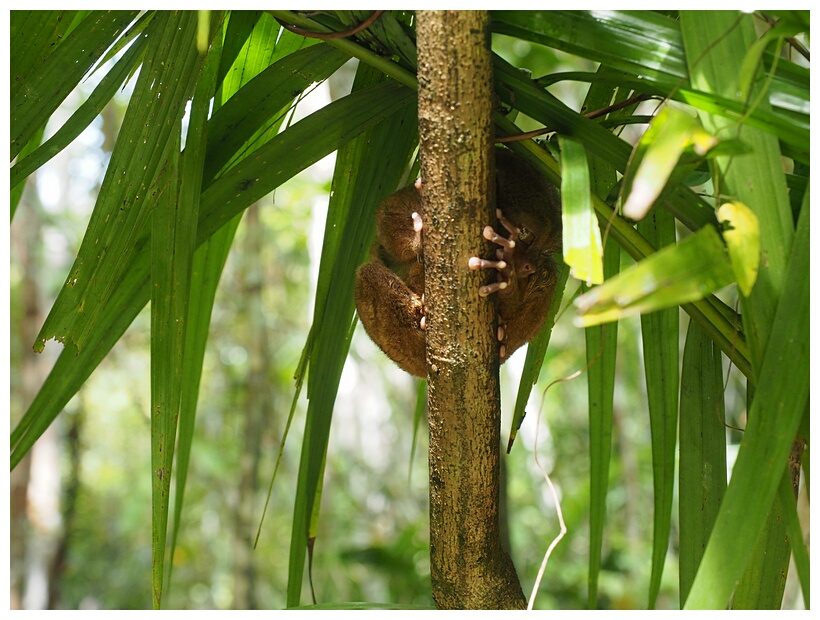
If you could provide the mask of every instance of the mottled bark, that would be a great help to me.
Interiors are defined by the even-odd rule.
[[[480,298],[478,289],[489,278],[485,270],[468,270],[470,256],[490,256],[492,250],[481,235],[484,225],[495,221],[492,132],[492,78],[489,48],[489,20],[485,11],[418,11],[417,36],[419,55],[419,122],[421,149],[429,413],[430,419],[430,525],[432,593],[438,608],[523,608],[526,602],[511,560],[500,544],[498,499],[499,495],[500,421],[496,311],[492,298]]]

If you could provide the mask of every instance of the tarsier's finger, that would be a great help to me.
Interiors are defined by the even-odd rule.
[[[413,227],[416,232],[421,231],[423,227],[423,223],[420,215],[416,212],[412,212],[411,216],[413,223]]]
[[[501,282],[497,282],[486,285],[479,288],[479,295],[482,297],[486,297],[493,293],[506,288],[508,284],[505,280]]]
[[[491,268],[502,270],[507,267],[507,263],[503,260],[495,261],[484,259],[477,257],[471,257],[468,262],[468,267],[472,270]]]
[[[515,241],[499,236],[491,226],[486,226],[483,231],[483,235],[485,239],[509,249],[515,248]]]
[[[499,341],[503,341],[505,336],[504,326],[500,325],[499,324],[497,331],[497,338]]]
[[[519,229],[515,226],[505,217],[500,209],[497,209],[496,214],[499,221],[502,225],[513,237],[517,236]]]

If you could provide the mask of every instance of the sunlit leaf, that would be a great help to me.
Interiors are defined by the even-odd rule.
[[[717,216],[723,227],[722,235],[727,247],[733,270],[741,293],[748,297],[756,281],[760,262],[760,227],[758,218],[752,210],[742,203],[738,202],[726,202],[717,209]]]
[[[690,76],[679,21],[655,11],[577,10],[558,11],[496,11],[492,13],[494,31],[542,44],[601,63],[629,74],[629,84],[638,92],[651,92],[695,105],[710,113],[736,120],[747,114],[745,101],[709,92],[693,80],[687,81]],[[775,108],[771,110],[759,107],[753,110],[747,121],[790,145],[798,157],[808,162],[809,140],[809,70],[780,58],[775,76],[770,85],[770,99]],[[747,45],[737,45],[738,61],[724,66],[733,76],[727,84],[737,85],[736,76]],[[723,10],[721,34],[735,27],[730,23],[740,19],[738,13]],[[771,54],[764,55],[770,62]]]
[[[768,30],[756,41],[749,47],[738,74],[738,82],[741,99],[747,99],[761,62],[762,55],[766,48],[774,41],[781,41],[786,37],[793,36],[801,31],[801,27],[797,24],[784,19]]]
[[[559,137],[561,149],[562,180],[561,184],[564,262],[570,266],[570,275],[589,284],[600,284],[603,280],[602,246],[600,230],[592,204],[590,185],[589,167],[584,147],[578,142],[569,138]]]
[[[785,283],[784,277],[789,249],[794,232],[794,218],[791,212],[780,147],[776,136],[748,126],[738,127],[737,122],[715,114],[701,113],[699,118],[705,129],[714,135],[737,134],[751,149],[748,154],[738,157],[730,156],[716,157],[715,162],[722,175],[719,191],[752,209],[759,220],[761,251],[766,260],[760,264],[760,276],[748,297],[740,297],[744,329],[749,338],[752,366],[757,369],[764,352],[773,317]],[[736,89],[736,73],[747,48],[757,39],[753,16],[724,11],[689,12],[684,10],[681,14],[681,30],[686,46],[692,84],[702,91],[739,99]],[[763,111],[772,108],[765,98],[756,105]],[[758,86],[752,96],[757,96]]]
[[[653,119],[648,130],[644,133],[637,147],[638,154],[635,159],[638,163],[638,168],[632,175],[628,170],[626,185],[628,192],[622,209],[625,216],[634,220],[642,219],[660,194],[685,149],[693,144],[696,152],[701,155],[714,146],[716,140],[704,132],[694,117],[674,107],[665,106]]]
[[[610,280],[586,293],[574,301],[579,313],[575,322],[582,326],[592,325],[644,312],[649,312],[700,299],[734,281],[734,276],[722,242],[714,228],[706,227],[678,244],[661,250]]]

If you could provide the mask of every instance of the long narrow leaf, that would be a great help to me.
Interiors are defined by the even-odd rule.
[[[11,183],[10,200],[10,220],[12,222],[20,201],[25,185],[24,181],[17,184]],[[44,125],[32,138],[28,144],[23,149],[20,154],[21,157],[26,157],[37,149],[42,142],[45,131]]]
[[[714,524],[727,485],[726,440],[721,353],[714,343],[696,322],[692,321],[688,328],[682,363],[680,406],[679,513],[679,582],[681,606],[686,602]]]
[[[142,233],[155,201],[168,181],[163,169],[167,164],[164,154],[170,135],[183,116],[186,101],[192,93],[197,63],[197,50],[181,37],[173,38],[166,25],[174,15],[160,12],[152,21],[146,36],[149,40],[149,49],[113,153],[88,228],[71,272],[38,336],[38,347],[42,348],[44,341],[54,337],[81,350],[95,329],[106,304],[129,262],[137,238]]]
[[[801,588],[805,610],[811,609],[810,602],[810,580],[809,569],[810,565],[808,551],[803,536],[802,528],[798,517],[794,494],[795,490],[791,477],[791,471],[781,479],[778,491],[778,497],[783,507],[786,528],[796,567]],[[801,454],[798,449],[797,455]]]
[[[364,90],[354,93],[329,105],[300,121],[234,166],[203,192],[202,220],[199,232],[201,239],[207,237],[242,210],[309,165],[319,160],[369,127],[414,101],[414,92],[389,81]]]
[[[25,84],[33,70],[41,65],[44,60],[55,50],[65,36],[74,18],[78,11],[64,10],[51,11],[17,10],[10,13],[9,28],[10,50],[10,96],[15,97],[21,87]]]
[[[187,467],[193,435],[198,390],[211,312],[221,269],[227,256],[227,249],[236,227],[226,226],[195,252],[196,227],[204,166],[208,125],[207,121],[212,99],[217,87],[217,75],[222,49],[222,14],[215,13],[214,22],[208,24],[215,34],[213,46],[208,39],[209,50],[194,94],[180,169],[179,210],[174,225],[176,234],[172,242],[175,259],[179,263],[172,284],[179,290],[176,306],[179,316],[166,318],[180,319],[184,328],[175,345],[180,354],[173,359],[169,374],[158,377],[162,382],[170,375],[179,380],[179,435],[176,448],[175,493],[169,557],[172,561],[168,571],[169,585],[187,477]],[[215,237],[214,252],[208,252]],[[220,248],[219,241],[229,241]],[[154,590],[163,584],[154,583]]]
[[[507,454],[511,451],[514,441],[526,415],[525,409],[530,397],[533,387],[538,380],[554,326],[560,310],[569,274],[569,267],[562,262],[559,266],[552,302],[543,325],[539,333],[527,346],[527,351],[514,407],[513,418],[511,422],[507,445]]]
[[[749,154],[738,157],[718,157],[716,161],[723,173],[724,185],[719,190],[751,208],[759,220],[761,250],[766,258],[750,296],[741,298],[745,331],[750,337],[751,360],[754,367],[759,368],[766,345],[773,318],[785,284],[784,276],[794,228],[779,146],[774,136],[748,127],[737,127],[734,122],[713,115],[701,114],[702,125],[713,135],[737,134],[752,150]],[[681,13],[681,28],[686,48],[692,83],[704,91],[731,96],[737,91],[737,68],[743,61],[744,52],[756,40],[752,16],[745,16],[737,28],[729,29],[735,25],[736,16],[733,12],[723,11],[689,12]],[[767,109],[768,103],[763,100],[759,107]]]
[[[126,81],[130,75],[140,63],[145,46],[146,40],[140,37],[129,49],[100,82],[91,95],[54,134],[39,148],[29,155],[20,158],[10,171],[11,178],[10,185],[15,186],[60,152],[87,128]]]
[[[263,157],[247,168],[250,174],[259,175],[261,181],[252,188],[237,188],[228,214],[220,212],[225,207],[217,197],[208,202],[208,194],[203,195],[197,229],[199,244],[203,243],[221,226],[216,221],[228,222],[245,208],[260,197],[256,195],[262,181],[266,192],[271,191],[290,178],[396,110],[414,101],[412,91],[386,83],[354,94],[337,101],[292,126],[265,146]],[[70,347],[64,351],[35,399],[11,435],[11,468],[17,464],[111,348],[150,297],[148,234],[143,234],[131,246],[119,280],[108,301],[101,310],[96,328],[91,331],[86,347],[77,351]],[[285,162],[287,166],[273,174],[268,161]],[[320,140],[308,140],[308,136],[322,135]]]
[[[379,201],[396,189],[406,166],[416,138],[416,107],[405,105],[415,99],[404,98],[393,114],[372,130],[346,146],[338,155],[318,281],[312,330],[308,395],[309,399],[296,494],[291,542],[287,601],[289,607],[299,606],[305,554],[322,464],[326,455],[333,406],[349,345],[354,305],[352,284],[355,270],[365,257],[375,228],[374,210]],[[376,72],[362,65],[356,87],[380,81]],[[349,99],[361,93],[392,85],[384,82],[352,94]]]
[[[191,270],[196,243],[196,231],[204,154],[204,127],[214,83],[213,74],[209,82],[205,79],[189,122],[185,157],[180,157],[181,127],[174,130],[166,148],[169,157],[167,189],[163,189],[152,214],[151,233],[151,435],[152,491],[152,601],[155,609],[161,609],[171,482],[181,395]],[[185,51],[196,48],[197,18],[196,12],[182,12],[168,20],[164,35],[160,40],[169,47],[156,46],[159,52],[180,51],[179,57],[148,56],[143,71],[150,72],[158,60],[171,72],[176,59],[183,68],[188,64]],[[169,105],[181,105],[171,99]],[[159,79],[170,79],[160,73]],[[214,61],[213,70],[219,65]]]
[[[765,523],[754,544],[750,559],[735,587],[732,599],[732,610],[777,610],[781,608],[791,554],[791,548],[786,530],[783,502],[779,492],[775,497]],[[782,474],[779,489],[785,484],[791,487],[789,467]],[[791,503],[793,513],[794,497],[788,498]]]
[[[718,608],[726,605],[736,582],[748,561],[752,550],[749,542],[756,539],[766,519],[787,462],[792,443],[808,403],[809,385],[809,370],[805,362],[809,355],[809,342],[805,336],[809,328],[809,208],[801,211],[785,280],[786,284],[774,321],[758,379],[758,385],[748,417],[748,422],[726,494],[686,605],[688,609]]]
[[[688,80],[690,68],[688,64],[678,22],[657,12],[643,11],[497,11],[492,14],[494,31],[543,44],[602,63],[636,77],[633,83],[637,92],[651,92],[707,108],[709,112],[738,120],[746,111],[742,104],[729,97],[704,96],[703,90],[694,78]],[[808,70],[786,61],[778,62],[779,71],[773,76],[771,87],[773,104],[781,107],[774,112],[763,108],[751,110],[751,122],[763,130],[789,143],[803,156],[808,156],[809,92]],[[733,28],[735,24],[722,21],[721,34]],[[740,65],[731,65],[725,68],[737,74]],[[745,46],[736,50],[741,53],[747,50]],[[731,20],[736,20],[736,15],[730,15]]]
[[[654,608],[658,594],[669,542],[674,484],[674,476],[677,439],[679,334],[679,309],[675,307],[641,315],[641,331],[652,444],[653,482],[654,497],[652,565],[650,580],[648,609]],[[675,243],[675,220],[668,211],[655,208],[648,217],[638,223],[638,228],[650,242],[661,248]]]
[[[95,11],[83,20],[44,61],[37,71],[24,80],[10,101],[11,121],[11,152],[10,159],[14,159],[35,133],[46,121],[97,60],[136,16],[138,11]]]
[[[564,262],[570,266],[570,275],[589,284],[599,284],[603,282],[603,251],[600,230],[592,204],[589,166],[584,148],[580,143],[570,138],[559,136],[559,143],[561,147],[562,180],[561,187],[563,233],[562,237]]]
[[[640,313],[654,311],[701,299],[707,294],[718,290],[734,281],[734,276],[722,242],[714,228],[707,227],[676,245],[664,248],[612,279],[586,293],[575,300],[579,313],[577,319],[580,324],[585,326]]]
[[[609,476],[612,446],[612,435],[618,322],[585,328],[586,357],[588,368],[588,401],[590,480],[590,498],[588,598],[588,605],[591,609],[596,607],[604,527],[606,519],[606,501],[609,485]],[[604,250],[603,261],[604,276],[609,278],[617,274],[620,264],[620,247],[614,243],[608,243]]]
[[[206,178],[211,179],[221,167],[228,162],[231,156],[240,153],[240,148],[263,126],[278,115],[286,104],[292,101],[294,94],[302,91],[307,84],[322,81],[342,65],[350,57],[326,45],[315,45],[288,55],[260,73],[227,101],[213,116],[210,122],[213,126],[208,146],[209,157]]]

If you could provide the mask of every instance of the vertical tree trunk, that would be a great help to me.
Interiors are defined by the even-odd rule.
[[[513,565],[500,543],[498,499],[499,495],[500,421],[496,311],[491,298],[480,298],[477,291],[488,275],[467,269],[470,256],[490,256],[491,250],[481,235],[484,225],[494,221],[495,197],[492,116],[492,85],[488,14],[482,11],[418,11],[417,36],[419,55],[419,114],[423,205],[429,415],[430,419],[430,513],[431,575],[433,596],[438,608],[523,608],[526,602]]]

